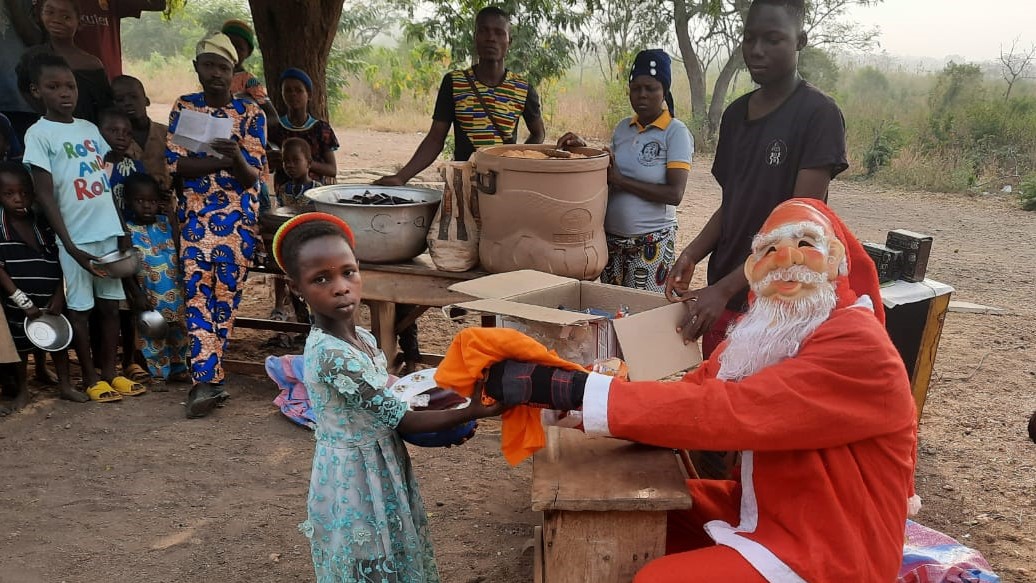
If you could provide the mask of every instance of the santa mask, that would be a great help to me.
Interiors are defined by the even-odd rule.
[[[802,342],[826,320],[837,303],[836,280],[846,272],[845,248],[837,238],[829,220],[812,206],[796,201],[789,201],[777,206],[753,241],[752,252],[745,264],[745,273],[755,298],[747,313],[730,329],[727,346],[720,356],[719,379],[738,380],[797,353]]]

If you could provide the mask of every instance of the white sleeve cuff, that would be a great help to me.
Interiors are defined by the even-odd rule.
[[[613,377],[596,373],[589,373],[584,389],[583,404],[583,423],[585,433],[589,434],[611,436],[608,424],[608,403],[610,392],[610,387]]]

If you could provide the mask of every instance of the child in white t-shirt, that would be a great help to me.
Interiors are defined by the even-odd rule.
[[[26,132],[24,162],[31,167],[39,204],[58,237],[60,261],[65,280],[68,313],[73,329],[73,345],[78,355],[87,394],[92,400],[102,402],[120,400],[123,395],[137,395],[146,391],[143,386],[115,373],[115,342],[102,342],[98,354],[93,354],[90,344],[90,313],[95,307],[100,313],[101,337],[114,340],[118,335],[118,301],[125,299],[121,280],[106,277],[90,263],[98,257],[118,249],[129,249],[130,241],[121,217],[115,206],[103,158],[111,150],[94,124],[73,117],[78,91],[76,80],[67,62],[59,56],[48,54],[34,55],[29,64],[31,94],[43,103],[47,113]]]

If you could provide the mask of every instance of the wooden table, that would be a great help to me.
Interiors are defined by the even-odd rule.
[[[547,446],[535,455],[533,468],[532,510],[544,512],[541,536],[534,553],[540,560],[534,560],[534,580],[550,583],[630,583],[635,573],[651,560],[664,555],[667,511],[690,508],[692,503],[678,459],[671,449],[661,449],[610,438],[590,437],[577,430],[547,427]]]
[[[409,262],[398,264],[379,264],[361,263],[360,267],[363,284],[363,301],[369,305],[371,313],[371,328],[389,363],[393,362],[398,350],[397,333],[412,324],[430,307],[443,307],[472,299],[469,295],[451,291],[447,288],[456,283],[484,276],[486,271],[447,272],[436,269],[427,255],[422,255]],[[240,317],[235,320],[235,327],[281,332],[308,332],[310,324],[294,322],[282,322],[265,319]],[[395,323],[397,304],[408,304],[418,306],[403,322]],[[253,268],[250,272],[278,275],[284,275],[280,270],[270,267]],[[422,362],[426,364],[437,364],[441,357],[434,355],[422,355]]]

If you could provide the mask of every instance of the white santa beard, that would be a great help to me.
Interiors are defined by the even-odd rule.
[[[720,356],[720,367],[717,377],[723,380],[740,380],[784,359],[793,356],[798,352],[802,341],[814,332],[829,317],[837,302],[837,297],[834,284],[825,278],[811,294],[790,302],[757,294],[765,286],[758,284],[752,286],[758,297],[748,311],[730,330],[727,337],[730,342]],[[802,273],[789,273],[786,281],[801,280]]]

